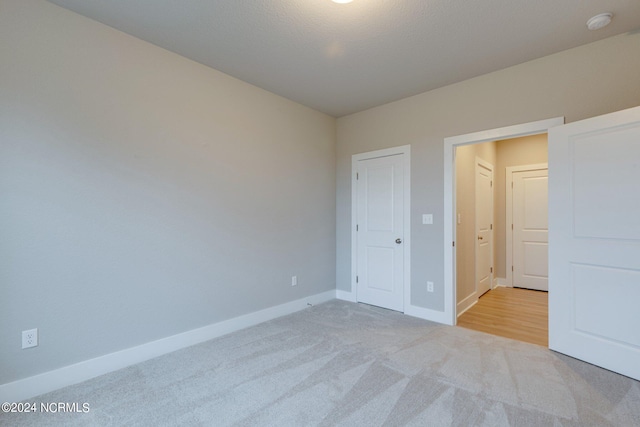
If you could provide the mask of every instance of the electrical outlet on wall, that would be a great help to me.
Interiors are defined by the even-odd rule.
[[[24,349],[34,347],[38,345],[38,329],[36,328],[34,329],[22,331],[22,349]]]
[[[431,293],[434,292],[434,282],[430,281],[428,281],[427,284],[427,292]]]
[[[297,276],[292,276],[291,281],[291,286],[297,286],[298,283]]]

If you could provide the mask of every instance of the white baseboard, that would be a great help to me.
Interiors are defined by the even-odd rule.
[[[343,300],[351,302],[357,302],[355,292],[339,290],[336,290],[336,298],[340,300]]]
[[[497,287],[511,287],[511,285],[507,284],[507,280],[506,278],[502,278],[498,277],[496,281],[497,281]]]
[[[446,317],[444,312],[434,310],[412,305],[410,305],[404,309],[404,314],[422,319],[444,324],[451,325],[451,320]],[[336,299],[357,303],[357,301],[355,292],[336,290]]]
[[[405,308],[404,314],[430,321],[447,325],[452,325],[452,321],[447,317],[445,312],[425,308],[412,305]]]
[[[458,303],[457,302],[456,308],[456,312],[457,314],[456,318],[460,316],[478,302],[478,298],[475,292],[474,292],[464,299]]]
[[[410,305],[404,309],[404,314],[422,319],[444,324],[451,325],[451,320],[446,317],[444,312],[429,309],[412,305]],[[356,295],[355,292],[336,290],[336,299],[357,303]]]
[[[0,385],[0,402],[17,402],[88,380],[95,377],[111,372],[190,346],[242,329],[308,308],[308,304],[313,305],[336,299],[336,290],[326,292],[286,303],[182,333],[71,365],[13,382]]]

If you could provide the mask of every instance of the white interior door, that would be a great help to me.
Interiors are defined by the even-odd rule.
[[[518,287],[546,291],[548,290],[548,169],[543,169],[536,170],[513,172],[512,177],[513,186],[512,205],[513,215],[513,286]]]
[[[409,196],[404,194],[404,153],[382,157],[360,160],[357,165],[357,301],[403,312],[404,284],[404,198]]]
[[[549,133],[549,175],[551,184],[549,188],[549,342],[552,349],[640,380],[640,276],[640,107],[552,128]]]
[[[476,208],[476,252],[476,295],[479,297],[491,289],[493,273],[493,244],[492,240],[493,220],[493,166],[486,162],[476,158],[475,175],[476,194],[475,195],[476,200],[475,204]]]

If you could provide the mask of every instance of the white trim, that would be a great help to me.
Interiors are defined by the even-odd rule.
[[[522,172],[540,170],[548,170],[548,163],[540,163],[527,165],[506,167],[505,170],[505,191],[506,199],[505,203],[506,215],[505,219],[506,235],[506,262],[505,266],[506,272],[506,282],[508,287],[513,287],[513,272],[510,267],[513,266],[513,229],[508,225],[513,223],[513,189],[512,185],[514,172]]]
[[[438,323],[447,324],[447,319],[444,312],[420,307],[414,305],[410,305],[405,308],[405,314],[414,317]]]
[[[459,317],[466,311],[474,305],[479,301],[479,299],[477,295],[477,292],[474,292],[467,297],[462,301],[458,303],[457,303],[456,307],[457,317]]]
[[[404,145],[385,149],[352,155],[351,217],[351,291],[346,292],[353,294],[354,302],[357,302],[357,288],[356,284],[357,266],[357,236],[356,232],[357,216],[357,161],[402,154],[404,163],[403,165],[404,173],[404,222],[403,238],[404,244],[404,283],[403,290],[404,306],[403,310],[406,314],[407,309],[410,305],[411,283],[411,184],[410,180],[411,176],[410,166],[411,164],[411,149],[410,145]]]
[[[356,302],[356,297],[355,292],[351,292],[340,290],[336,290],[336,299],[352,302]]]
[[[506,281],[506,278],[499,277],[497,278],[496,279],[496,283],[497,281],[496,287],[512,287],[508,285]]]
[[[232,332],[305,309],[309,304],[314,305],[335,299],[336,291],[332,290],[307,297],[192,330],[88,360],[9,383],[0,385],[0,402],[18,402],[71,385],[142,362],[187,347],[225,335]]]
[[[551,127],[555,127],[564,124],[564,116],[554,118],[499,128],[489,130],[481,131],[445,138],[445,144],[449,144],[453,146],[469,145],[479,143],[507,139],[511,139],[520,137],[546,133]]]
[[[544,133],[550,128],[564,124],[564,116],[550,119],[462,135],[444,138],[444,266],[444,311],[442,315],[445,324],[455,325],[456,321],[455,308],[455,247],[451,246],[455,239],[455,214],[455,148],[459,146]]]

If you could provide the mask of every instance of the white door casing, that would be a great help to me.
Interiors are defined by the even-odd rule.
[[[405,286],[409,281],[408,244],[409,240],[408,213],[409,184],[408,165],[409,147],[398,147],[398,149],[391,149],[357,155],[353,157],[353,162],[355,178],[352,197],[354,197],[355,257],[354,261],[356,301],[403,312],[405,308],[405,297],[409,296]]]
[[[444,311],[441,316],[433,316],[434,321],[451,325],[456,325],[455,252],[455,225],[456,221],[455,214],[455,150],[458,146],[520,137],[545,133],[552,127],[564,124],[564,116],[550,119],[499,128],[444,138],[444,239],[444,260],[443,264],[444,290]]]
[[[507,238],[512,238],[512,285],[516,287],[538,290],[548,291],[548,171],[545,164],[543,168],[515,171],[511,174],[512,182],[511,192],[512,226],[511,233],[507,233]]]
[[[549,260],[549,343],[551,349],[625,375],[640,380],[640,311],[637,306],[640,299],[640,199],[638,191],[640,180],[640,106],[554,128],[549,131]]]
[[[475,230],[475,249],[476,299],[491,289],[493,278],[493,165],[481,159],[476,157],[475,170],[475,205],[476,209]]]

